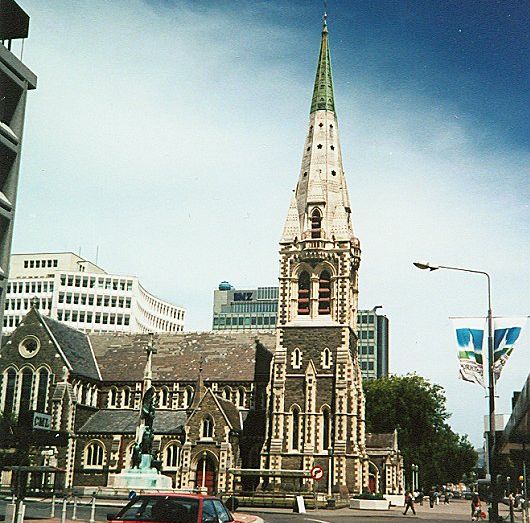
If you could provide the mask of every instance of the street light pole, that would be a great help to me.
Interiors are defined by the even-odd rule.
[[[433,265],[427,262],[414,262],[413,265],[420,269],[433,271],[434,270],[443,269],[484,275],[487,279],[488,301],[487,327],[488,329],[488,384],[489,406],[489,424],[488,447],[488,465],[490,476],[491,506],[489,516],[491,522],[498,522],[498,501],[496,479],[496,469],[495,450],[496,440],[495,417],[495,390],[494,367],[493,315],[492,310],[491,287],[491,279],[489,274],[484,271],[474,270],[465,268],[437,265]]]

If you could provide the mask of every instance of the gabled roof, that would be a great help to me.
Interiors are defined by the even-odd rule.
[[[39,313],[40,318],[60,350],[63,354],[71,368],[72,373],[96,380],[100,379],[99,369],[87,336],[80,331],[71,328],[57,321]]]
[[[79,430],[79,434],[135,434],[138,422],[139,414],[139,410],[128,410],[104,409],[93,414],[84,424]],[[155,416],[153,427],[155,434],[176,434],[182,431],[186,421],[187,415],[185,410],[157,410]]]
[[[397,436],[395,432],[391,433],[385,433],[381,434],[371,433],[366,433],[366,449],[392,449],[397,448]]]
[[[242,430],[243,422],[238,408],[231,402],[221,398],[214,394],[211,389],[202,386],[196,393],[197,401],[194,400],[193,405],[193,409],[188,419],[191,419],[196,413],[200,411],[200,406],[207,396],[210,395],[220,412],[224,417],[231,429]]]
[[[67,395],[71,403],[73,404],[77,403],[77,399],[74,393],[71,383],[65,382],[61,382],[57,384],[52,397],[52,401],[60,401],[64,399],[65,395]]]
[[[154,341],[157,351],[152,358],[153,381],[196,381],[199,369],[202,365],[205,381],[252,381],[262,375],[263,379],[268,379],[269,364],[275,345],[275,333],[233,333],[207,332],[196,333],[154,334]],[[104,381],[142,381],[146,361],[145,350],[149,338],[148,334],[90,334],[89,338]]]

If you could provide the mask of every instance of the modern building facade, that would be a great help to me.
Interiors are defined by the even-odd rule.
[[[21,156],[27,94],[28,90],[36,89],[37,77],[22,62],[15,51],[15,46],[29,35],[29,16],[12,0],[1,0],[0,7],[2,20],[0,24],[0,341],[2,334],[4,304],[11,250]]]
[[[218,289],[214,290],[213,321],[212,329],[228,331],[253,330],[274,330],[276,326],[278,306],[278,287],[259,287],[255,289],[236,289],[229,283],[225,281],[220,283]]]
[[[219,284],[219,288],[214,291],[213,320],[212,330],[217,331],[271,331],[275,330],[277,322],[279,287],[261,287],[249,289],[236,289],[229,283],[225,281]],[[370,310],[362,309],[357,311],[357,335],[359,340],[358,349],[359,361],[363,379],[373,379],[388,376],[389,370],[389,320],[385,315],[377,314],[378,306]]]
[[[95,264],[71,252],[49,253],[13,254],[11,261],[10,277],[7,284],[3,324],[5,333],[12,332],[29,310],[33,301],[37,302],[42,313],[67,325],[85,332],[118,332],[131,333],[154,332],[180,332],[184,330],[185,309],[160,299],[148,292],[140,283],[136,277],[130,276],[111,275]]]
[[[357,316],[357,334],[359,339],[358,352],[363,379],[372,379],[389,376],[389,321],[386,315],[376,313],[379,307],[375,307],[370,310],[359,310]]]

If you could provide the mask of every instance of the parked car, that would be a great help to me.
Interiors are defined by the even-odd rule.
[[[117,513],[107,514],[107,520],[114,523],[130,522],[171,523],[242,523],[237,521],[219,498],[194,494],[164,493],[154,493],[134,497],[128,504]]]
[[[453,498],[456,499],[461,499],[462,497],[462,496],[461,492],[457,490],[453,490],[452,493]]]

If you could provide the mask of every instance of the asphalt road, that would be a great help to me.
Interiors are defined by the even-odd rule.
[[[450,521],[466,522],[470,521],[469,502],[460,501],[445,505],[440,505],[431,510],[427,503],[422,507],[416,504],[417,516],[408,515],[402,516],[402,509],[394,507],[389,511],[379,513],[354,511],[349,509],[309,511],[305,514],[296,514],[283,509],[249,509],[241,508],[241,512],[251,513],[262,518],[265,523],[271,523],[287,521],[305,523],[340,523],[344,522],[367,523],[388,523],[396,521],[404,522],[409,519],[429,521],[435,523],[446,523]],[[26,519],[42,519],[49,518],[51,513],[51,501],[41,502],[28,500],[26,507]],[[96,520],[101,522],[106,520],[107,513],[115,513],[119,509],[118,502],[113,505],[96,505]],[[86,523],[90,518],[90,505],[88,499],[84,499],[78,504],[77,513],[77,520],[81,523]],[[61,518],[62,503],[58,502],[56,505],[55,518]],[[0,502],[0,514],[5,514],[5,505],[10,501],[3,499]],[[68,504],[67,511],[67,521],[72,519],[72,504]],[[516,513],[516,522],[521,522],[521,513]],[[507,515],[505,510],[503,515]]]

